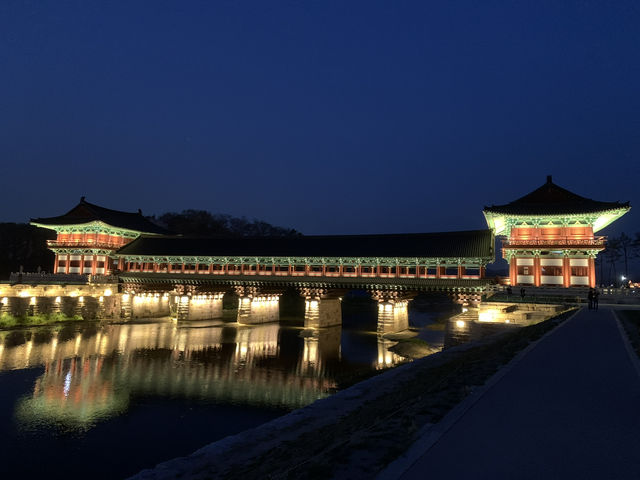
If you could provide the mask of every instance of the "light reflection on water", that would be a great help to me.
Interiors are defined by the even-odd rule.
[[[110,418],[127,414],[132,398],[147,397],[194,400],[201,403],[230,404],[291,410],[306,405],[329,394],[337,388],[339,376],[349,372],[385,368],[399,363],[401,358],[387,350],[394,343],[374,335],[347,333],[360,336],[355,361],[349,359],[351,347],[342,348],[343,333],[340,327],[311,331],[271,324],[242,326],[215,321],[178,324],[168,321],[154,321],[150,323],[116,324],[111,325],[77,324],[58,327],[0,332],[0,371],[27,369],[43,365],[44,373],[37,378],[30,393],[16,400],[15,417],[20,428],[27,431],[53,426],[63,431],[87,431]],[[371,358],[367,365],[362,363],[364,345],[364,358]]]

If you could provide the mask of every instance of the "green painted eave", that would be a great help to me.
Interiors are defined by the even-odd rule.
[[[89,222],[76,224],[53,225],[37,223],[33,221],[29,223],[37,227],[54,230],[58,233],[100,233],[119,236],[127,238],[136,238],[142,234],[153,236],[158,236],[161,234],[150,233],[127,229],[119,227],[115,227],[98,220]]]
[[[483,211],[488,227],[493,230],[495,235],[509,235],[512,227],[525,226],[539,227],[564,225],[566,226],[579,225],[592,226],[594,233],[604,228],[625,214],[630,210],[629,206],[619,208],[597,212],[591,212],[579,214],[535,215],[531,214],[527,215],[521,214],[516,215],[497,213],[489,211]]]

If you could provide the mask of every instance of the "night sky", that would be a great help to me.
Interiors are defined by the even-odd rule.
[[[639,209],[640,149],[640,1],[425,2],[421,1],[124,1],[0,1],[0,198],[2,207],[0,221],[19,221],[65,213],[85,194],[89,201],[111,208],[155,214],[191,208],[258,218],[308,234],[337,233],[411,232],[484,228],[483,205],[508,203],[542,185],[550,173],[556,183],[579,194],[602,201],[628,201]],[[640,222],[633,209],[609,233],[640,231]]]

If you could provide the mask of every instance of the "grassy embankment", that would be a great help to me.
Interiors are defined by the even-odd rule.
[[[46,325],[62,322],[97,319],[99,308],[98,299],[87,297],[83,299],[76,297],[64,297],[56,301],[53,297],[42,297],[37,300],[37,305],[28,297],[12,298],[8,304],[3,306],[3,310],[0,316],[0,329],[28,327]]]
[[[617,312],[623,326],[627,334],[632,346],[640,358],[640,311],[636,310],[625,310]]]
[[[517,353],[552,329],[572,314],[573,309],[546,321],[486,339],[466,349],[449,350],[440,354],[436,362],[434,356],[415,362],[402,378],[398,378],[392,390],[367,399],[355,410],[310,431],[304,431],[293,441],[281,442],[271,449],[240,465],[232,466],[233,477],[249,479],[266,478],[292,478],[301,479],[346,477],[361,478],[372,478],[388,464],[409,448],[416,439],[418,431],[427,424],[434,424],[478,386],[482,385],[502,366],[509,362]],[[230,472],[216,472],[213,478],[227,478]]]
[[[48,325],[62,322],[83,320],[83,316],[79,315],[68,316],[62,313],[54,313],[50,314],[40,314],[17,317],[10,314],[4,314],[0,315],[0,329],[18,328],[27,327]]]

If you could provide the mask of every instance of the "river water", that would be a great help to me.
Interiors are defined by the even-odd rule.
[[[128,324],[76,323],[0,332],[0,470],[3,478],[123,478],[168,459],[188,454],[208,443],[253,427],[326,396],[370,371],[395,365],[403,360],[388,350],[393,343],[363,329],[336,327],[313,332],[297,327],[269,324],[246,326],[216,320],[178,323],[168,319],[149,319]]]

